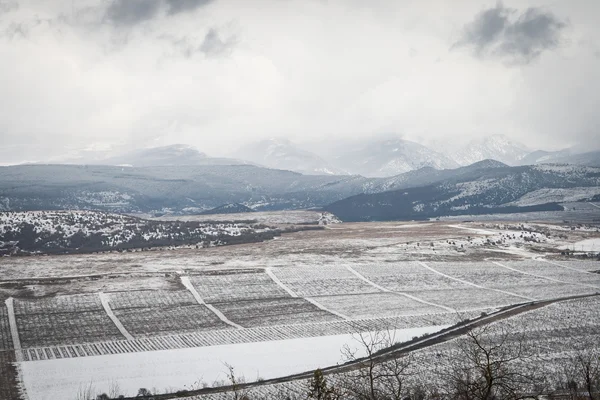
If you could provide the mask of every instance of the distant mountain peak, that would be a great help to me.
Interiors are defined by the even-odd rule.
[[[458,164],[466,166],[486,159],[491,159],[499,161],[508,165],[519,165],[521,160],[531,151],[524,145],[514,141],[502,134],[495,134],[472,140],[466,147],[454,152],[450,155]]]
[[[247,159],[270,168],[288,170],[310,175],[347,175],[346,171],[338,168],[330,164],[327,160],[308,150],[301,148],[288,139],[282,138],[271,138],[245,145],[236,151],[235,156],[242,159]]]
[[[431,167],[439,170],[453,168],[459,165],[441,153],[432,150],[418,143],[395,136],[384,135],[362,141],[349,148],[337,150],[339,155],[335,158],[338,166],[352,173],[373,177],[389,177],[425,167]]]

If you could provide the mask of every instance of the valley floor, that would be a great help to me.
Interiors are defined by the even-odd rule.
[[[135,395],[138,387],[172,392],[226,383],[227,364],[250,380],[272,378],[341,362],[341,346],[352,343],[357,333],[390,330],[398,332],[398,342],[515,304],[600,292],[600,261],[563,255],[567,252],[593,252],[600,234],[596,226],[538,222],[522,223],[488,221],[473,223],[439,221],[418,223],[359,223],[330,225],[326,230],[295,232],[267,242],[205,249],[185,249],[150,252],[6,258],[0,258],[0,388],[0,399],[11,399],[19,386],[25,399],[75,398],[78,391],[92,385],[94,394],[119,389],[119,394]],[[586,314],[587,335],[600,335],[600,316],[593,302],[580,301],[578,312]],[[15,359],[18,372],[18,382],[9,369]],[[564,318],[564,310],[557,307],[552,317]],[[56,371],[75,371],[57,376]]]

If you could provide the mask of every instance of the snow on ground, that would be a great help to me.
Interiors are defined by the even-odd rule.
[[[139,388],[180,390],[197,386],[204,382],[211,385],[216,382],[226,381],[227,364],[233,366],[237,377],[244,376],[248,382],[259,378],[268,379],[311,370],[336,364],[342,362],[341,349],[345,344],[359,351],[358,355],[363,355],[356,336],[350,335],[335,335],[309,338],[253,343],[123,354],[116,355],[20,362],[20,371],[29,400],[47,400],[75,398],[79,390],[91,384],[97,394],[108,392],[112,384],[117,383],[123,395],[136,395]],[[395,331],[396,342],[408,341],[414,337],[439,331],[448,326],[429,326]]]
[[[600,252],[600,238],[595,238],[593,239],[589,239],[583,240],[578,242],[563,246],[559,249],[564,250],[568,250],[586,252]]]
[[[472,231],[478,234],[485,235],[493,235],[496,233],[488,230],[486,230],[480,229],[467,227],[459,225],[447,225],[450,227],[466,230]]]
[[[250,220],[266,224],[303,224],[318,223],[325,220],[330,223],[336,223],[340,220],[331,213],[311,210],[286,210],[284,211],[267,211],[247,213],[214,214],[200,215],[183,215],[179,216],[169,215],[158,217],[148,218],[153,220],[170,221],[245,221]]]

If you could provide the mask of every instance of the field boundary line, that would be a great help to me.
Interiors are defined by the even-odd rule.
[[[434,303],[424,300],[412,295],[410,295],[404,292],[393,292],[400,294],[404,296],[412,299],[416,301],[443,309],[453,313],[458,313],[458,310],[445,306]]]
[[[113,312],[110,306],[109,302],[109,298],[104,292],[99,292],[98,294],[102,305],[106,313],[123,336],[128,340],[136,340],[126,329],[118,318]]]
[[[181,276],[181,281],[184,286],[193,296],[197,302],[197,303],[201,305],[205,305],[206,304],[191,282],[188,276]]]
[[[527,296],[520,295],[512,292],[506,291],[499,289],[482,286],[465,280],[448,275],[437,270],[420,261],[417,261],[420,265],[429,270],[435,273],[450,279],[472,286],[480,289],[494,291],[508,295],[512,296],[517,297],[531,301],[538,300]]]
[[[238,329],[243,329],[243,327],[229,320],[222,312],[212,305],[205,302],[195,288],[187,276],[181,276],[181,281],[182,283],[194,297],[198,304],[205,306],[223,322],[228,325],[232,326]]]
[[[353,319],[343,314],[330,309],[324,306],[315,300],[309,297],[306,297],[303,299],[314,305],[320,309],[326,312],[327,312],[349,321]]]
[[[207,303],[203,304],[210,310],[223,322],[238,329],[244,329],[242,326],[235,323],[230,320],[219,310],[212,305]]]
[[[21,346],[17,324],[14,309],[14,298],[10,297],[4,301],[7,308],[8,313],[9,325],[13,344],[16,361],[19,362],[23,361],[23,356],[21,350]]]
[[[365,282],[376,288],[385,292],[394,294],[406,297],[418,302],[432,306],[440,308],[453,313],[457,311],[457,310],[441,305],[435,304],[403,292],[392,291],[392,290],[383,287],[373,282],[355,270],[350,266],[347,265],[346,268],[352,273]]]
[[[294,298],[298,298],[299,297],[295,292],[282,282],[281,281],[274,273],[270,267],[266,267],[265,270],[266,274],[280,287],[286,291],[290,296]]]
[[[588,202],[589,204],[595,207],[600,209],[600,206],[597,205],[591,202]]]
[[[348,265],[346,265],[346,269],[363,281],[383,292],[392,292],[391,290],[383,287],[373,282]]]
[[[580,270],[553,262],[545,259],[541,259],[540,257],[539,261],[541,261],[555,265],[559,267],[563,268],[577,272],[585,274],[591,274],[595,276],[598,276],[598,274],[592,272]]]
[[[519,270],[494,261],[493,263],[504,268],[523,274],[528,275],[547,280],[559,283],[570,285],[582,286],[591,288],[595,289],[599,289],[600,287],[597,286],[580,283],[572,282],[568,282],[557,279],[536,274]]]

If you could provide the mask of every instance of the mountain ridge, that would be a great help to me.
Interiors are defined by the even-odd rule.
[[[346,221],[392,220],[397,219],[423,219],[442,216],[481,213],[519,212],[535,210],[541,211],[560,210],[555,201],[545,203],[542,196],[536,203],[531,202],[526,206],[519,206],[517,201],[528,194],[547,188],[558,188],[571,189],[580,191],[582,187],[592,188],[587,194],[590,198],[600,193],[600,168],[547,164],[549,165],[506,167],[483,169],[478,169],[477,175],[456,175],[452,178],[421,186],[393,190],[377,193],[355,195],[326,206],[324,210],[334,214]]]
[[[599,186],[600,172],[599,168],[553,165],[511,167],[495,161],[483,161],[469,166],[448,170],[437,170],[427,167],[388,178],[367,178],[360,176],[303,175],[295,172],[271,169],[249,165],[138,167],[59,165],[25,165],[0,168],[0,211],[79,209],[88,209],[128,213],[195,214],[230,203],[237,203],[257,211],[324,207],[360,194],[367,196],[396,190],[428,191],[420,188],[434,187],[442,193],[456,192],[460,194],[469,189],[485,188],[491,182],[504,180],[503,191],[509,194],[505,203],[517,201],[515,193],[523,195],[528,192],[544,188]],[[451,205],[464,207],[467,202]],[[585,174],[591,174],[588,180],[582,179]],[[496,204],[494,198],[490,198],[490,204]],[[594,177],[594,185],[589,184]],[[519,191],[521,187],[528,190]]]

